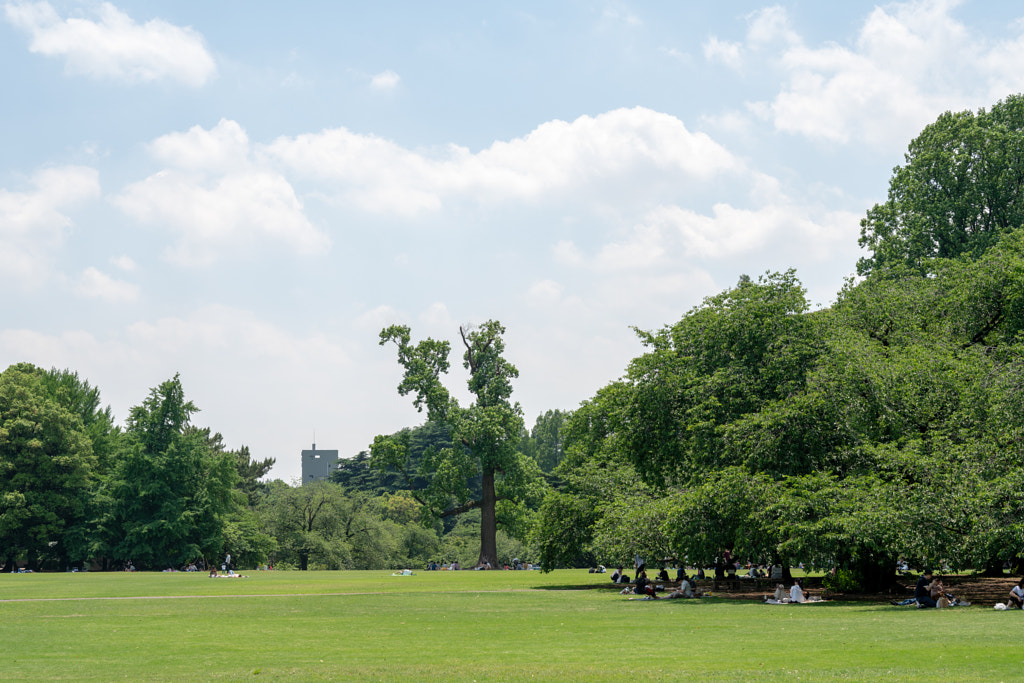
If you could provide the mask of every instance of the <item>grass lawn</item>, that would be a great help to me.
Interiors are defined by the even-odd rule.
[[[677,680],[685,676],[722,680],[1021,680],[1018,638],[1024,630],[1024,612],[997,612],[989,606],[938,611],[841,602],[809,606],[772,606],[728,600],[631,601],[611,590],[569,591],[552,588],[608,581],[584,571],[563,570],[544,575],[538,572],[420,572],[411,577],[390,577],[387,572],[250,572],[247,580],[211,580],[204,574],[56,574],[0,575],[0,680],[200,680],[479,680]]]

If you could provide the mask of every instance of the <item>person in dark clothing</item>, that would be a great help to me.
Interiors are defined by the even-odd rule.
[[[915,597],[920,607],[931,608],[935,608],[937,605],[936,601],[931,597],[931,592],[933,576],[931,570],[926,569],[918,581],[915,588]]]
[[[650,582],[645,571],[641,571],[638,576],[635,582],[635,595],[646,595],[656,599],[654,586]]]

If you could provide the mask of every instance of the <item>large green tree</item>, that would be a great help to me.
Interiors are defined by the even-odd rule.
[[[53,557],[62,565],[87,558],[87,524],[92,486],[95,481],[98,463],[83,417],[94,416],[95,406],[76,409],[68,395],[71,389],[82,389],[82,384],[59,372],[48,373],[28,364],[17,364],[0,373],[0,557],[6,570],[22,556],[32,568],[38,568],[42,558]],[[58,397],[52,381],[60,382],[67,378],[69,391]],[[95,432],[100,436],[109,428],[108,424]]]
[[[905,164],[894,169],[886,201],[871,208],[862,222],[860,244],[872,253],[859,261],[858,270],[862,274],[897,265],[908,266],[920,272],[928,272],[934,258],[953,258],[963,254],[975,259],[994,245],[1002,235],[1024,225],[1024,95],[1011,95],[988,110],[944,113],[911,142],[905,157]]]
[[[235,454],[211,447],[210,431],[191,426],[191,417],[199,410],[186,398],[178,375],[152,389],[145,401],[130,410],[125,432],[125,450],[109,486],[109,510],[102,523],[112,557],[117,560],[132,560],[137,566],[151,568],[175,567],[200,556],[215,562],[224,547],[224,532],[227,518],[244,503],[244,495],[236,488],[239,480]]]
[[[518,450],[523,423],[520,405],[511,401],[512,382],[518,375],[517,369],[504,358],[504,328],[496,321],[488,321],[476,329],[459,328],[463,349],[463,366],[469,373],[468,388],[475,398],[469,406],[461,406],[443,385],[441,377],[449,371],[450,343],[428,338],[413,345],[408,326],[391,326],[381,331],[380,344],[395,343],[404,373],[398,390],[401,395],[413,394],[416,409],[427,409],[429,421],[444,426],[451,438],[451,446],[428,450],[420,461],[417,474],[429,482],[425,489],[414,492],[428,516],[446,518],[476,509],[481,512],[479,561],[498,566],[497,529],[499,520],[510,525],[522,525],[523,515],[522,502],[537,491],[539,484],[539,467]],[[377,467],[410,473],[410,447],[407,433],[375,438],[371,452]],[[476,481],[480,487],[478,496],[472,492]]]

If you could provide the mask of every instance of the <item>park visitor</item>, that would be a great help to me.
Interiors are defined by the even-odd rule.
[[[1017,585],[1012,588],[1009,595],[1009,604],[1010,608],[1015,607],[1019,609],[1024,609],[1024,578],[1022,578]]]
[[[915,588],[915,598],[919,606],[923,608],[935,608],[937,605],[936,601],[931,597],[931,590],[933,582],[932,573],[931,569],[926,569],[918,581]]]

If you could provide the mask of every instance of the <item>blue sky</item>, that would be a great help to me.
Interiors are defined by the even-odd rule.
[[[515,390],[529,425],[547,408],[571,409],[620,374],[641,349],[629,327],[659,328],[744,275],[794,267],[816,305],[828,305],[858,259],[858,221],[884,195],[891,170],[919,130],[945,110],[978,109],[1024,88],[1024,10],[1012,2],[835,3],[564,2],[468,3],[178,2],[5,2],[0,10],[0,150],[0,361],[71,368],[100,388],[119,420],[158,383],[180,372],[187,395],[202,409],[195,422],[221,432],[229,445],[278,459],[273,475],[289,480],[299,475],[299,451],[311,442],[353,456],[375,437],[422,420],[395,389],[401,376],[392,349],[377,347],[377,332],[388,323],[409,323],[415,336],[457,340],[458,327],[497,318],[507,326],[507,356],[521,371]],[[451,387],[466,382],[454,352]]]

